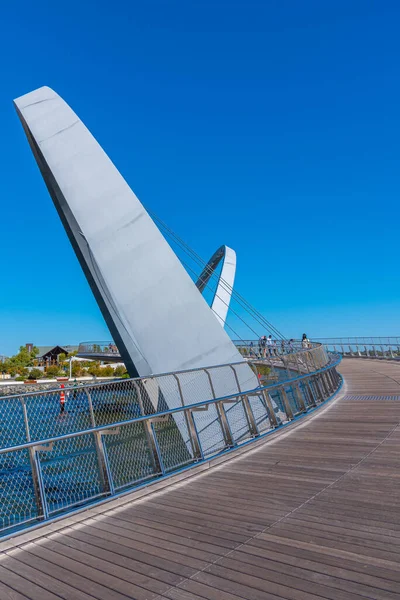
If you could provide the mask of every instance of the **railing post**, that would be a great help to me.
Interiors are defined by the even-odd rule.
[[[261,390],[261,393],[264,399],[265,405],[267,409],[267,413],[271,426],[271,427],[275,428],[279,426],[273,407],[272,400],[269,393],[265,390]]]
[[[317,404],[312,387],[311,386],[309,379],[308,379],[303,382],[305,392],[309,398],[309,402],[311,406],[316,406]]]
[[[244,410],[249,429],[250,434],[254,437],[258,436],[259,434],[257,426],[251,406],[249,399],[247,395],[242,395],[242,403]],[[234,375],[238,390],[240,392],[242,391],[235,367],[233,365],[229,365],[234,374]]]
[[[317,377],[313,375],[312,380],[312,381],[314,385],[314,389],[316,390],[318,398],[316,399],[320,402],[323,402],[324,399],[320,384]]]
[[[216,408],[220,422],[225,443],[228,448],[234,446],[232,435],[227,417],[225,411],[224,406],[222,401],[220,401],[215,403]]]
[[[29,455],[32,472],[33,485],[35,497],[38,513],[38,517],[42,517],[46,521],[49,517],[49,513],[41,468],[39,457],[35,448],[36,447],[29,447]]]
[[[292,386],[296,396],[300,409],[303,413],[307,411],[306,405],[305,403],[299,387],[298,383],[293,383]]]
[[[247,395],[242,395],[242,402],[244,409],[245,414],[249,429],[250,434],[254,437],[258,436],[259,434],[257,426],[252,409],[250,403],[249,399]]]
[[[335,388],[334,382],[333,381],[329,370],[325,371],[325,379],[327,383],[330,395],[334,392]]]
[[[335,385],[335,390],[338,388],[340,379],[335,367],[333,367],[330,371],[330,373]]]
[[[30,447],[28,450],[30,464],[31,468],[33,487],[38,517],[45,520],[49,518],[48,510],[40,463],[34,447]],[[26,403],[24,398],[20,399],[22,409],[27,443],[31,442],[30,430],[26,407]]]
[[[185,416],[188,427],[191,442],[193,453],[195,459],[199,460],[204,458],[199,437],[197,430],[192,412],[189,410],[185,410]]]
[[[103,441],[101,432],[94,432],[94,436],[98,466],[99,473],[102,489],[104,494],[109,494],[113,495],[115,491],[112,475],[105,446]],[[88,400],[90,419],[92,427],[96,427],[96,423],[93,408],[91,395],[88,389],[84,389]]]
[[[198,459],[203,458],[203,455],[200,442],[192,413],[185,410],[184,415],[190,439],[190,443],[191,445],[194,458]],[[176,379],[179,394],[182,406],[185,407],[181,383],[177,374],[173,373],[173,377]]]
[[[322,395],[322,400],[324,400],[330,396],[330,391],[325,378],[325,373],[323,372],[315,376],[318,380],[321,389]]]
[[[279,389],[278,387],[278,393],[282,393],[282,396],[286,414],[289,420],[291,420],[294,418],[292,409],[289,402],[288,397],[284,388],[284,386],[283,386]]]
[[[231,431],[229,425],[223,405],[219,402],[216,402],[215,404],[217,412],[225,443],[227,447],[233,447],[233,441]],[[211,376],[207,368],[203,370],[207,375],[212,393],[213,399],[216,399],[215,391]]]
[[[158,446],[155,439],[155,434],[151,423],[150,418],[143,421],[146,438],[150,454],[152,464],[155,474],[163,474],[163,469],[162,462],[160,458],[158,450]],[[146,416],[145,414],[144,407],[141,395],[141,391],[139,385],[133,380],[133,384],[137,391],[137,393],[140,411],[142,416]]]

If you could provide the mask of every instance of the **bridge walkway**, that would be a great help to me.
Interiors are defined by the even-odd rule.
[[[94,600],[205,600],[313,600],[400,599],[400,477],[399,462],[400,440],[400,364],[347,358],[340,368],[347,381],[343,394],[329,404],[249,451],[214,468],[136,501],[127,496],[119,507],[113,502],[20,536],[0,544],[0,600]]]

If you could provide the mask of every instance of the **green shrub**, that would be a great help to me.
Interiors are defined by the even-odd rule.
[[[60,374],[60,368],[56,365],[52,366],[49,366],[46,370],[46,374],[44,375],[48,378],[55,378],[59,376]]]
[[[32,368],[28,376],[28,379],[36,380],[41,378],[43,377],[43,373],[40,369],[36,368]]]

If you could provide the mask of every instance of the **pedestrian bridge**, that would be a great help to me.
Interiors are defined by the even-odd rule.
[[[330,599],[353,600],[364,598],[387,600],[400,598],[400,530],[398,457],[400,448],[400,366],[395,361],[343,359],[339,367],[345,383],[335,396],[317,401],[311,410],[249,443],[237,444],[233,449],[126,494],[1,541],[2,557],[0,564],[0,598],[17,600],[96,599],[113,600],[136,599],[215,600]],[[329,375],[324,383],[338,386]],[[315,380],[311,390],[318,392]]]

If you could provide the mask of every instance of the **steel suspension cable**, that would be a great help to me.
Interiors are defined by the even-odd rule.
[[[264,328],[266,328],[282,340],[286,339],[280,331],[274,326],[238,292],[231,287],[223,278],[219,278],[214,272],[211,271],[210,278],[216,279],[222,283],[224,288],[231,293],[231,294],[242,308],[255,320]],[[205,265],[207,268],[207,263],[187,244],[156,215],[152,211],[148,210],[149,213],[163,228],[173,239],[176,244],[195,262],[204,269]]]

